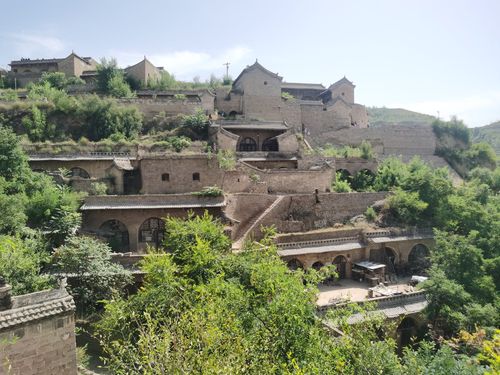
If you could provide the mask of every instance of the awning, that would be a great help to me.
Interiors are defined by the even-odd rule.
[[[384,264],[367,261],[362,261],[360,262],[354,263],[354,265],[370,270],[374,270],[384,268],[387,266]]]

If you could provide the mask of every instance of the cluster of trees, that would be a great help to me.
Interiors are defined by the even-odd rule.
[[[63,73],[45,73],[38,83],[29,85],[27,95],[29,103],[16,102],[17,98],[16,91],[2,91],[3,99],[9,99],[12,93],[14,103],[10,106],[5,107],[0,114],[0,120],[11,126],[19,133],[26,134],[31,142],[61,141],[69,138],[75,140],[83,138],[93,141],[108,139],[115,141],[137,139],[139,135],[145,131],[155,132],[162,132],[169,137],[176,137],[183,136],[193,140],[207,140],[208,118],[201,110],[192,115],[182,115],[175,118],[153,119],[152,123],[145,127],[142,113],[135,106],[122,106],[111,96],[127,97],[131,95],[114,95],[113,93],[130,90],[121,70],[116,67],[116,62],[112,60],[108,62],[104,60],[98,69],[98,86],[101,94],[110,95],[103,97],[95,94],[78,96],[69,95],[66,91],[67,87],[77,83],[75,78],[67,79]],[[186,142],[173,139],[174,149],[182,149],[187,146]]]
[[[471,144],[471,131],[463,122],[455,117],[449,121],[435,120],[432,125],[437,138],[437,142],[436,153],[446,159],[450,164],[462,177],[466,177],[468,171],[479,166],[490,168],[496,168],[496,156],[492,146],[485,142]]]
[[[237,254],[230,252],[230,240],[224,235],[222,224],[206,214],[186,221],[174,218],[167,219],[164,248],[154,252],[142,261],[141,267],[146,273],[144,284],[138,293],[127,298],[117,297],[107,302],[104,314],[96,326],[96,334],[105,353],[106,366],[115,374],[214,373],[234,373],[265,374],[278,373],[311,374],[339,373],[346,374],[416,374],[425,373],[448,374],[481,374],[494,357],[491,351],[492,341],[485,339],[476,344],[477,357],[459,354],[448,345],[437,346],[431,342],[426,342],[414,349],[407,348],[401,357],[396,356],[394,340],[384,333],[392,328],[375,315],[364,312],[365,319],[357,325],[349,325],[346,318],[359,308],[352,306],[332,312],[322,320],[318,317],[315,304],[318,282],[332,275],[332,269],[290,271],[277,255],[277,250],[268,236],[260,243],[249,244],[243,252]],[[324,322],[341,330],[345,334],[336,338]]]
[[[368,188],[378,191],[393,191],[378,219],[382,224],[399,225],[416,225],[436,228],[436,245],[431,254],[432,268],[428,271],[431,279],[426,287],[430,298],[429,316],[436,330],[443,335],[452,335],[461,329],[470,330],[476,325],[496,327],[500,324],[500,301],[498,293],[500,286],[500,254],[498,246],[500,239],[500,167],[493,170],[478,167],[470,171],[468,178],[462,185],[454,187],[445,169],[433,169],[416,158],[406,165],[398,159],[392,158],[383,161]],[[373,209],[367,212],[367,217],[373,221],[376,215]]]
[[[82,196],[64,185],[59,185],[49,176],[31,171],[27,158],[20,147],[17,136],[9,129],[0,124],[0,213],[0,273],[13,288],[13,294],[23,294],[53,287],[57,279],[69,274],[76,283],[70,282],[70,287],[75,299],[80,313],[87,314],[97,310],[101,299],[110,298],[113,293],[123,293],[125,285],[131,281],[130,274],[121,267],[111,262],[111,251],[108,246],[89,237],[76,235],[81,223],[81,216],[78,210]]]

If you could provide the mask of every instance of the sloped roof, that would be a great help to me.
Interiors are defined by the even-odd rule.
[[[130,160],[131,159],[115,159],[114,158],[113,163],[118,169],[123,170],[133,170],[134,168],[131,163]]]
[[[330,90],[341,85],[342,84],[346,83],[354,87],[356,87],[355,86],[352,81],[348,80],[345,76],[343,78],[329,86],[328,90],[329,89]]]
[[[125,68],[125,71],[132,69],[132,68],[137,66],[149,64],[150,65],[156,69],[160,69],[153,64],[144,56],[144,59],[133,65],[129,66]]]
[[[298,83],[286,82],[282,82],[281,86],[282,88],[291,89],[308,89],[321,90],[325,90],[325,88],[322,84],[306,83]]]
[[[234,79],[233,86],[234,86],[244,74],[251,72],[253,70],[258,69],[271,76],[280,80],[282,80],[282,77],[277,74],[270,71],[264,67],[256,60],[254,64],[251,65],[246,67],[238,76],[235,80]]]
[[[142,209],[159,209],[180,208],[184,209],[188,208],[221,207],[225,207],[225,201],[223,196],[219,197],[201,197],[190,194],[159,194],[155,195],[138,195],[116,196],[91,196],[87,197],[84,204],[80,209],[84,211],[93,210],[119,210]]]
[[[15,60],[11,61],[10,66],[17,65],[21,65],[40,64],[44,64],[57,63],[63,60],[62,58],[57,58],[47,59],[41,58],[43,59],[37,59],[23,58],[20,60]]]
[[[12,300],[13,305],[11,309],[0,311],[0,332],[4,330],[17,325],[24,324],[52,316],[66,313],[75,310],[75,305],[72,297],[63,287],[62,289],[49,290],[13,297]]]

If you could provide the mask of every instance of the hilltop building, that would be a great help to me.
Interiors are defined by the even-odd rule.
[[[10,65],[11,69],[9,73],[9,78],[15,80],[17,87],[25,87],[28,83],[38,81],[44,72],[62,72],[69,76],[80,77],[84,79],[90,73],[96,71],[97,63],[92,57],[81,57],[73,52],[65,58],[41,59],[35,59],[23,58],[20,60],[11,61]]]
[[[142,85],[145,85],[150,82],[154,83],[160,81],[161,77],[161,72],[163,71],[163,67],[155,67],[144,55],[144,59],[136,64],[128,67],[124,69],[125,74]]]

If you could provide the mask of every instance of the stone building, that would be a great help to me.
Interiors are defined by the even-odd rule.
[[[20,60],[11,61],[10,65],[11,69],[8,75],[9,78],[14,81],[17,87],[23,87],[31,82],[35,82],[46,72],[61,72],[66,74],[66,76],[83,77],[96,70],[97,63],[92,57],[81,57],[73,52],[65,58],[41,59],[34,59],[24,58]]]
[[[42,291],[29,294],[11,297],[10,292],[11,288],[0,278],[0,374],[25,375],[59,374],[64,375],[73,375],[77,374],[75,326],[75,320],[74,315],[75,307],[73,299],[67,292],[62,282],[60,289]]]
[[[216,91],[216,109],[231,118],[242,117],[247,120],[276,121],[284,121],[298,131],[305,132],[311,129],[337,129],[353,127],[368,127],[368,119],[365,107],[354,102],[354,85],[344,77],[326,89],[322,84],[296,83],[290,83],[284,82],[281,76],[268,70],[256,61],[254,64],[245,68],[235,80],[230,91],[226,93],[223,88]]]
[[[126,76],[132,78],[143,86],[147,85],[149,83],[155,83],[161,80],[161,71],[163,71],[163,67],[155,67],[144,55],[144,59],[136,64],[128,67],[124,69]]]

